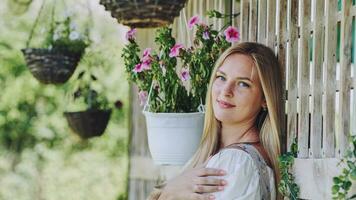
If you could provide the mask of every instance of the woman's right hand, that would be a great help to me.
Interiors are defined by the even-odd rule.
[[[168,181],[166,185],[162,190],[159,200],[211,200],[215,199],[214,195],[209,193],[211,193],[223,190],[227,183],[226,181],[220,178],[210,176],[223,176],[227,173],[223,170],[212,168],[205,168],[206,163],[205,163],[197,167],[186,171],[174,178]]]

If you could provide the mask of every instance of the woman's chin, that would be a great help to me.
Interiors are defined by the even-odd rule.
[[[215,118],[219,121],[225,123],[233,123],[233,122],[237,120],[232,117],[233,116],[230,112],[230,114],[226,113],[217,113],[219,114],[215,114]]]

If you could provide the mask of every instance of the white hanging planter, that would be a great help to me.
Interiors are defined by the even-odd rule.
[[[191,158],[198,148],[203,130],[204,120],[204,112],[186,113],[155,113],[144,111],[143,112],[146,118],[149,148],[155,164],[162,165],[183,165]]]

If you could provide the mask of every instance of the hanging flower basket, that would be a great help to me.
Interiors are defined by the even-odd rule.
[[[85,110],[87,111],[73,112],[65,112],[64,114],[71,129],[83,139],[87,139],[92,137],[101,136],[104,132],[106,128],[110,118],[112,110]]]
[[[22,49],[22,53],[23,53],[29,69],[33,76],[42,83],[47,84],[62,84],[66,82],[71,76],[75,70],[77,65],[81,58],[81,54],[75,54],[63,51],[46,49],[34,48],[28,48]]]
[[[50,17],[50,23],[48,31],[46,34],[42,35],[43,41],[36,47],[40,48],[31,48],[30,45],[37,26],[40,21],[41,14],[45,6],[46,1],[42,1],[42,4],[30,32],[25,48],[21,50],[23,54],[28,67],[33,76],[42,83],[47,84],[63,84],[69,79],[75,70],[85,50],[91,43],[88,33],[82,34],[78,31],[72,18],[73,16],[69,14],[64,17],[64,19],[58,20],[55,19],[55,9],[56,3],[52,1],[52,9]]]
[[[134,1],[120,0],[100,0],[100,4],[104,5],[105,9],[111,12],[111,16],[117,19],[119,23],[132,27],[143,28],[147,28],[160,27],[172,23],[175,17],[179,16],[179,12],[184,6],[187,0],[169,0],[171,1],[163,0],[138,0]]]

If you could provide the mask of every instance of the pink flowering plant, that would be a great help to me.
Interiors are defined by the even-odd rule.
[[[177,43],[175,39],[172,35],[172,29],[168,27],[158,29],[155,39],[158,49],[154,50],[150,48],[146,48],[140,57],[140,49],[135,40],[135,33],[136,29],[132,29],[127,33],[126,37],[129,41],[123,51],[122,57],[124,58],[125,68],[128,75],[128,79],[137,85],[139,89],[139,97],[143,106],[149,98],[148,104],[150,112],[172,112],[176,113],[189,112],[197,112],[198,107],[205,104],[205,99],[208,83],[215,63],[221,53],[231,45],[231,43],[239,40],[239,33],[235,27],[230,26],[226,26],[221,30],[214,30],[212,25],[206,25],[200,20],[198,16],[193,16],[188,23],[188,28],[193,29],[195,27],[195,35],[192,47],[185,47],[182,43]],[[216,11],[212,11],[208,13],[210,17],[219,17],[217,18],[232,17],[229,15],[224,15]]]

